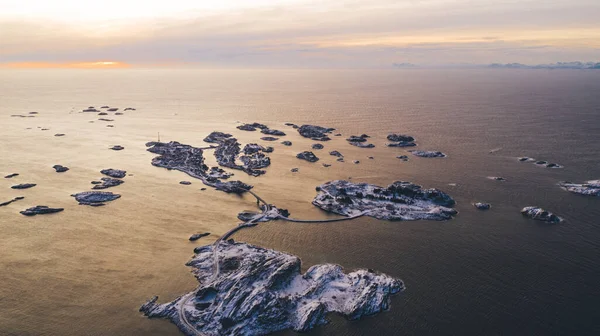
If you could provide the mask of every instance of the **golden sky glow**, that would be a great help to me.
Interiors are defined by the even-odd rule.
[[[96,62],[87,62],[65,63],[39,62],[15,62],[0,64],[0,67],[9,68],[22,68],[42,69],[61,68],[84,69],[114,69],[127,68],[131,66],[126,63],[114,61],[98,61]]]
[[[505,62],[542,63],[562,61],[599,61],[600,54],[600,0],[303,0],[181,0],[159,1],[129,0],[80,1],[72,0],[0,0],[0,64],[23,67],[120,68],[127,64],[197,64],[205,66],[292,66],[343,67],[350,66],[385,67],[392,63],[405,62],[424,64],[443,63],[482,63]],[[100,60],[107,60],[116,64],[102,64]]]

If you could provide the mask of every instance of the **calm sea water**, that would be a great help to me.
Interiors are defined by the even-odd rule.
[[[191,233],[208,231],[214,234],[200,242],[209,243],[235,225],[238,211],[253,208],[253,200],[210,190],[201,192],[199,182],[186,187],[178,184],[186,175],[152,167],[144,143],[158,138],[201,146],[203,136],[214,130],[234,133],[242,142],[258,141],[259,133],[236,131],[237,122],[262,122],[287,132],[292,148],[274,143],[273,163],[264,177],[250,178],[239,172],[235,176],[254,185],[256,193],[299,218],[324,218],[329,216],[311,205],[315,186],[328,180],[344,178],[385,185],[399,179],[445,190],[457,200],[458,217],[448,222],[386,222],[368,218],[329,224],[302,224],[271,222],[236,234],[236,239],[301,256],[305,268],[324,262],[339,263],[347,269],[370,268],[404,279],[408,290],[393,298],[390,311],[355,322],[332,315],[330,324],[309,332],[315,335],[600,335],[600,199],[580,197],[561,190],[555,183],[562,180],[581,181],[600,178],[600,71],[492,70],[301,71],[291,70],[122,70],[108,71],[22,70],[0,72],[0,174],[20,173],[19,178],[0,180],[0,202],[22,195],[27,198],[0,209],[0,335],[179,335],[178,329],[167,321],[146,319],[136,311],[147,298],[157,294],[163,302],[193,290],[195,281],[184,264],[197,244],[186,241]],[[332,168],[297,160],[294,154],[309,149],[312,142],[301,137],[284,122],[309,123],[338,128],[343,135],[368,133],[376,149],[356,149],[337,137],[316,154]],[[127,169],[126,183],[112,190],[124,197],[103,208],[79,207],[69,194],[87,190],[103,168]],[[401,148],[385,148],[385,136],[391,131],[415,135],[420,149],[443,151],[450,156],[445,159],[410,158],[408,163],[394,158],[407,152]],[[518,211],[528,205],[539,205],[567,219],[564,223],[550,226],[523,218]],[[105,105],[138,108],[110,122],[98,121],[96,115],[76,113],[84,107]],[[56,215],[27,218],[17,212],[33,205],[61,206],[66,211]],[[565,169],[545,169],[515,160],[521,155],[563,164]],[[491,202],[493,207],[489,212],[476,211],[470,204],[475,201]],[[346,163],[337,162],[326,153],[335,148],[346,155]],[[35,188],[19,191],[9,189],[14,183],[39,183]],[[57,175],[51,167],[56,163],[71,167],[69,172]],[[10,114],[25,114],[32,110],[40,113],[36,118],[11,118]],[[119,153],[107,149],[117,143],[126,148]],[[504,176],[507,182],[490,181],[486,176]],[[288,171],[293,167],[301,168],[296,175]]]

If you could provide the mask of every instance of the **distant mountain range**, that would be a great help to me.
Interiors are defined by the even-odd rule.
[[[600,63],[590,62],[580,62],[560,62],[547,64],[531,65],[527,65],[519,63],[515,63],[501,64],[496,63],[488,65],[488,67],[493,68],[502,68],[525,69],[600,69]]]
[[[509,69],[600,69],[600,62],[584,62],[576,61],[574,62],[561,62],[545,64],[530,65],[519,63],[509,63],[503,64],[499,63],[495,63],[487,65],[483,64],[472,64],[464,63],[460,64],[432,65],[420,65],[409,63],[394,63],[391,65],[395,68],[486,68]]]

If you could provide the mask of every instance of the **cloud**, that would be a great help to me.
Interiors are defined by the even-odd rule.
[[[320,1],[304,0],[290,5],[276,5],[215,12],[190,12],[180,17],[156,17],[137,19],[132,22],[122,19],[101,21],[86,25],[49,21],[0,20],[0,62],[17,61],[89,61],[111,59],[133,63],[177,62],[219,66],[260,66],[264,65],[291,66],[385,66],[400,61],[397,56],[411,57],[410,63],[432,63],[449,60],[464,62],[519,62],[535,57],[540,58],[536,63],[594,57],[600,45],[600,2],[587,0],[558,0],[550,2],[539,0],[507,1],[475,0],[434,0],[416,1],[376,0],[368,1],[350,0]]]

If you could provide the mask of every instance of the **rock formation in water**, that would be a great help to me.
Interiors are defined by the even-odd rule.
[[[479,202],[475,202],[477,203],[473,203],[473,206],[479,210],[489,210],[491,208],[491,204],[487,203]]]
[[[244,193],[253,187],[240,181],[231,181],[225,182],[221,181],[222,177],[213,176],[209,175],[209,167],[204,163],[203,150],[199,148],[173,141],[168,143],[158,142],[150,142],[146,144],[148,151],[160,155],[152,159],[152,165],[168,169],[172,169],[181,171],[193,177],[201,180],[204,184],[229,193]]]
[[[12,178],[20,175],[18,174],[20,173],[14,173],[4,176],[4,178]]]
[[[310,162],[315,162],[319,161],[319,158],[313,153],[309,151],[304,151],[302,152],[297,154],[296,157]]]
[[[118,111],[118,108],[108,108],[107,111],[111,112],[115,112]]]
[[[12,189],[28,189],[36,186],[38,184],[28,183],[23,183],[25,184],[20,184],[11,186]]]
[[[266,128],[261,130],[261,133],[269,135],[280,136],[284,136],[287,134],[279,130]]]
[[[300,135],[306,138],[309,138],[315,140],[321,141],[325,141],[332,140],[326,135],[336,129],[334,128],[328,128],[319,126],[311,125],[302,125],[297,129]]]
[[[316,150],[320,150],[324,148],[325,147],[321,144],[317,143],[312,145],[312,149]]]
[[[325,183],[317,187],[318,193],[312,203],[323,210],[345,216],[355,216],[364,215],[386,220],[448,220],[458,212],[451,207],[456,203],[449,195],[437,189],[424,189],[420,186],[409,182],[397,181],[385,188],[370,184],[362,183],[357,184],[342,180],[338,180]]]
[[[368,270],[359,270],[346,274],[341,266],[332,264],[315,265],[308,269],[305,274],[301,274],[301,260],[295,256],[242,243],[221,242],[215,247],[211,245],[195,249],[196,254],[188,264],[200,285],[196,290],[165,304],[157,304],[156,296],[141,307],[140,311],[149,317],[169,318],[186,335],[263,335],[287,329],[303,332],[327,323],[326,314],[332,312],[341,314],[351,321],[389,309],[389,297],[405,289],[402,280]]]
[[[500,181],[506,181],[506,179],[502,177],[494,176],[488,176],[487,178],[491,180]]]
[[[25,198],[23,197],[19,196],[21,197],[16,197],[11,200],[1,203],[0,202],[0,207],[2,206],[6,206],[10,204],[19,200],[21,200]]]
[[[33,216],[43,214],[49,214],[54,213],[61,212],[65,209],[63,208],[51,208],[47,206],[34,206],[36,207],[29,208],[25,210],[20,212],[22,214],[26,216]]]
[[[69,169],[68,167],[60,165],[54,165],[53,168],[54,169],[56,170],[54,171],[60,173],[68,171]]]
[[[260,139],[264,141],[275,141],[279,140],[279,138],[268,136],[266,137],[261,137]]]
[[[410,150],[409,152],[416,156],[426,158],[443,158],[447,157],[447,155],[439,151],[430,151],[414,150]]]
[[[57,133],[53,136],[58,137],[62,137],[66,135],[67,134],[61,133]]]
[[[120,179],[113,178],[107,177],[102,177],[101,179],[102,183],[100,184],[95,184],[93,188],[94,190],[105,189],[113,187],[118,186],[124,183],[124,181]]]
[[[290,141],[283,141],[280,143],[286,146],[292,146],[292,142]]]
[[[186,185],[190,185],[193,183],[189,181],[180,181],[179,184]]]
[[[100,171],[103,174],[113,178],[123,178],[125,177],[127,172],[123,170],[115,169],[109,168],[111,169],[104,169]]]
[[[520,157],[518,160],[518,161],[523,162],[532,162],[537,161],[533,158],[527,157]]]
[[[134,108],[128,107],[123,110],[125,111],[133,111],[137,110]]]
[[[241,170],[252,176],[259,176],[265,173],[265,171],[260,169],[270,165],[270,158],[263,153],[265,149],[264,147],[257,144],[248,144],[243,148],[244,155],[240,156],[240,145],[235,138],[229,138],[222,141],[215,151],[215,156],[219,165],[225,167]],[[236,163],[238,156],[240,161],[242,162],[242,166]]]
[[[408,156],[404,155],[399,155],[401,156],[397,156],[396,158],[406,162],[406,161],[410,161],[409,160]]]
[[[259,129],[264,130],[269,128],[266,125],[255,122],[251,124],[245,124],[237,126],[236,128],[240,130],[249,131],[256,131],[256,129]]]
[[[119,145],[114,145],[114,146],[109,148],[109,149],[117,151],[123,150],[124,148],[123,146]]]
[[[110,192],[94,191],[87,191],[74,194],[70,195],[78,201],[80,205],[84,205],[99,206],[105,205],[105,202],[113,201],[121,197],[121,195]]]
[[[210,143],[215,143],[219,144],[223,142],[226,139],[232,138],[231,134],[215,131],[206,136],[203,141]]]
[[[539,207],[531,206],[527,206],[529,207],[524,207],[521,211],[522,215],[528,218],[540,221],[551,223],[558,223],[562,221],[562,218],[554,214]]]
[[[408,135],[396,134],[389,134],[386,139],[392,142],[413,142],[415,141],[414,137]]]
[[[332,150],[334,151],[330,151],[329,153],[331,156],[335,156],[339,158],[343,158],[344,157],[343,154],[336,150]]]
[[[348,143],[354,146],[362,148],[372,148],[376,146],[370,143],[367,143],[367,139],[371,137],[366,134],[363,134],[359,136],[351,135],[349,138],[345,139],[349,142]]]
[[[589,180],[584,183],[580,184],[564,181],[559,183],[559,186],[565,190],[574,193],[587,196],[596,196],[600,197],[600,180]]]
[[[191,236],[189,238],[190,241],[195,241],[206,236],[210,235],[211,234],[207,232],[205,233],[198,233],[194,234]]]

